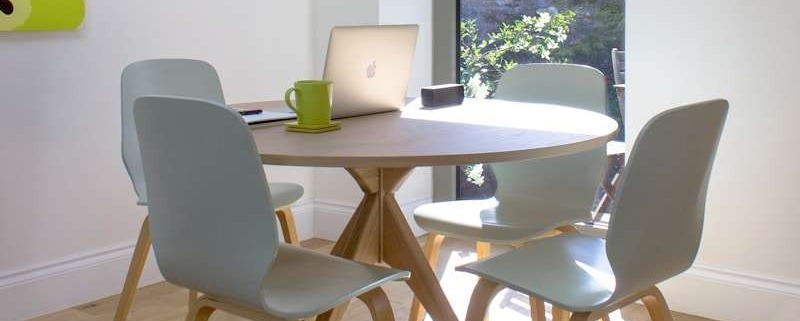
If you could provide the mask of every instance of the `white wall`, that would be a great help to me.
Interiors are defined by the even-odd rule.
[[[316,78],[321,78],[323,74],[324,70],[325,57],[327,50],[330,31],[334,26],[347,25],[371,25],[378,24],[379,18],[379,0],[344,0],[338,1],[314,0],[312,7],[313,50],[314,74]]]
[[[628,103],[627,112],[628,138],[632,140],[648,118],[670,107],[720,96],[730,101],[731,107],[711,181],[704,238],[696,265],[688,274],[666,283],[664,289],[673,308],[725,321],[798,320],[800,313],[800,256],[797,247],[800,243],[797,186],[800,176],[797,121],[800,117],[800,97],[798,91],[800,44],[797,39],[800,22],[795,16],[800,9],[800,3],[788,0],[749,1],[745,0],[671,1],[641,0],[627,2],[627,33]]]
[[[379,10],[380,24],[419,24],[419,34],[408,89],[408,95],[414,97],[419,96],[420,88],[431,85],[432,66],[432,0],[381,0]]]
[[[419,87],[431,85],[431,0],[346,0],[337,2],[323,1],[314,2],[314,50],[315,69],[317,77],[321,77],[324,67],[324,62],[330,29],[337,25],[389,24],[420,24],[420,29],[408,92],[408,96],[419,96]],[[355,182],[342,168],[317,168],[315,175],[315,236],[331,240],[336,239],[361,199],[362,194]],[[417,235],[425,232],[415,225],[411,216],[414,207],[431,201],[431,168],[418,168],[409,178],[398,193],[397,198]]]
[[[120,74],[125,64],[146,58],[183,57],[207,60],[219,69],[228,102],[239,102],[277,99],[292,81],[313,75],[310,1],[245,1],[223,5],[218,1],[181,0],[163,1],[154,0],[122,1],[88,0],[86,20],[80,31],[0,33],[0,186],[0,308],[4,320],[20,320],[119,292],[131,249],[145,212],[144,208],[135,206],[135,196],[120,157]],[[313,170],[308,168],[268,168],[271,179],[291,180],[313,187]],[[309,206],[297,215],[312,217],[310,200],[304,200]],[[151,267],[145,279],[152,281],[159,277]],[[311,233],[311,222],[304,223],[307,235]],[[310,189],[306,199],[314,196]]]

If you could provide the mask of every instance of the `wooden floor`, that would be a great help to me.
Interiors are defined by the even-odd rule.
[[[128,321],[183,321],[187,310],[188,291],[164,282],[139,289],[130,317]],[[437,272],[441,277],[443,286],[459,318],[463,320],[467,303],[476,278],[468,274],[453,271],[453,267],[475,259],[473,245],[467,242],[451,239],[446,239],[442,249],[439,268]],[[117,304],[118,295],[117,295],[30,320],[28,321],[111,321]],[[491,319],[509,321],[529,321],[527,298],[519,293],[506,290],[498,295],[489,313]],[[385,288],[391,300],[397,321],[406,321],[410,304],[411,293],[405,283],[392,283]],[[643,321],[650,319],[642,306],[632,305],[612,315],[613,321]],[[348,310],[343,321],[370,321],[369,312],[361,302],[355,301]],[[306,247],[329,253],[333,243],[328,241],[313,239],[302,243]],[[715,321],[709,319],[677,313],[673,313],[674,321]],[[238,317],[219,312],[210,319],[214,321],[241,321]],[[506,249],[498,248],[493,250],[499,253]]]

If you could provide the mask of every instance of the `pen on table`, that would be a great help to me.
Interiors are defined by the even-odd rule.
[[[252,109],[250,110],[240,110],[238,111],[240,115],[244,116],[247,115],[253,115],[262,113],[262,109]]]

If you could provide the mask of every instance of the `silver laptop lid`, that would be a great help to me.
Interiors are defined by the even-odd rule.
[[[383,25],[381,26],[358,26],[334,27],[331,32],[323,78],[334,82],[332,118],[338,118],[396,110],[404,106],[406,94],[418,33],[418,25]]]

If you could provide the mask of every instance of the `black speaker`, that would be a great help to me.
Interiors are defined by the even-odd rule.
[[[422,105],[426,107],[438,107],[452,105],[458,105],[464,102],[464,86],[460,84],[446,84],[444,85],[440,85],[425,87],[421,88]]]

